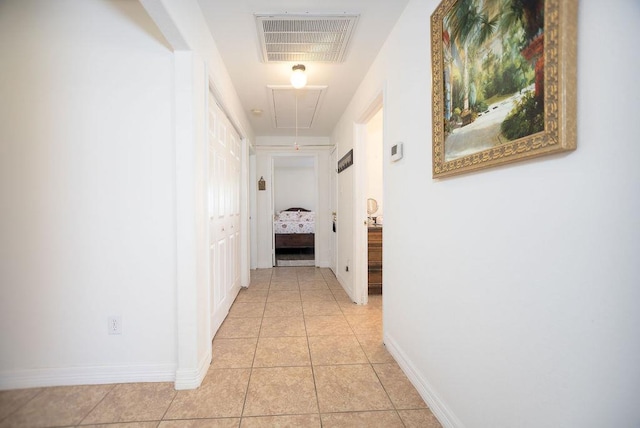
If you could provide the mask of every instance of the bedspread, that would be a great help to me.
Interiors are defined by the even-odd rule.
[[[276,217],[274,221],[274,233],[279,234],[290,234],[315,233],[315,217],[313,212],[280,212]]]
[[[279,234],[307,233],[315,233],[315,222],[286,221],[282,220],[275,220],[274,223],[274,233]]]

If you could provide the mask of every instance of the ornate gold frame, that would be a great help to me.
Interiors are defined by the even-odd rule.
[[[445,162],[444,97],[444,72],[443,19],[458,0],[443,0],[431,16],[432,85],[433,153],[432,163],[434,179],[464,173],[539,156],[573,150],[576,148],[576,72],[577,0],[544,0],[544,131],[540,132],[481,151]]]

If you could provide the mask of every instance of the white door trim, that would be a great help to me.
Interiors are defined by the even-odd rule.
[[[338,189],[337,166],[337,146],[334,146],[329,155],[329,171],[330,177],[329,198],[330,196],[329,207],[332,213],[336,213],[336,220],[337,218],[338,206],[337,201]],[[330,252],[330,259],[329,261],[330,267],[337,276],[337,272],[338,268],[337,264],[338,256],[338,246],[337,233],[332,230],[330,233],[331,238],[329,238],[330,246],[329,250]]]
[[[275,214],[275,194],[276,190],[275,179],[275,166],[276,158],[291,157],[302,157],[313,158],[314,179],[315,187],[314,191],[315,195],[316,228],[316,235],[314,245],[314,266],[319,267],[318,234],[318,226],[317,222],[321,221],[322,217],[320,214],[320,183],[319,164],[318,153],[303,151],[297,151],[295,152],[276,152],[271,155],[271,191],[270,195],[271,199],[271,208],[272,214]],[[272,230],[271,231],[272,245],[271,252],[272,266],[276,267],[275,252],[275,234],[273,230],[273,221],[271,221]]]
[[[364,110],[354,125],[354,193],[353,209],[354,251],[353,257],[354,263],[354,295],[352,296],[357,304],[366,304],[368,300],[368,282],[367,215],[366,207],[367,153],[367,134],[366,129],[368,121],[380,110],[384,108],[385,90],[381,89],[374,97]],[[384,126],[383,128],[383,141],[384,139]]]
[[[248,286],[249,274],[248,269],[249,263],[247,259],[249,244],[248,227],[244,219],[248,219],[248,205],[247,201],[248,189],[244,189],[243,185],[247,180],[245,176],[248,172],[246,139],[226,109],[211,77],[209,77],[207,100],[213,99],[214,105],[207,104],[207,154],[205,158],[209,160],[211,123],[210,118],[213,110],[221,114],[215,113],[218,125],[213,129],[216,148],[219,140],[218,127],[230,125],[224,133],[224,142],[226,162],[224,171],[226,183],[231,183],[228,174],[233,174],[235,164],[239,159],[238,178],[238,194],[227,193],[224,202],[224,216],[215,221],[210,215],[220,216],[220,206],[217,214],[210,213],[207,217],[207,256],[206,261],[208,284],[207,312],[210,320],[208,324],[209,337],[212,339],[227,315],[240,287],[245,282]],[[219,240],[224,243],[224,266],[220,268],[221,275],[211,275],[212,267],[211,249]],[[204,175],[209,178],[212,171],[218,165],[212,165],[207,160]],[[204,197],[209,199],[213,196],[208,179]],[[211,230],[210,220],[217,224],[220,229]],[[216,286],[219,293],[217,299],[213,292]],[[233,142],[234,133],[237,138],[237,147]],[[218,198],[218,204],[222,203],[216,193],[213,198]],[[208,200],[209,211],[213,201]],[[224,188],[224,192],[230,192],[230,188]],[[220,248],[217,255],[220,256]]]

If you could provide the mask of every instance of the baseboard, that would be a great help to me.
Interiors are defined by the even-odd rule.
[[[175,390],[186,390],[195,389],[199,387],[204,379],[209,369],[212,359],[212,353],[211,346],[207,346],[207,351],[198,363],[198,367],[193,369],[180,369],[176,371],[175,382]],[[230,308],[241,289],[241,285],[237,284],[231,288],[227,303],[210,321],[212,330],[211,335],[215,335],[220,326],[228,314]]]
[[[334,276],[336,276],[337,279],[338,277],[338,276],[336,272],[336,270],[333,265],[328,267],[330,268],[329,269],[333,272]]]
[[[444,428],[464,428],[462,422],[456,417],[445,403],[437,394],[427,380],[423,378],[402,350],[392,338],[385,333],[384,336],[384,343],[387,349],[394,358],[405,374],[441,424]]]
[[[214,315],[211,319],[210,323],[211,331],[209,334],[211,336],[215,336],[215,335],[227,316],[230,309],[226,307],[224,311],[220,311]],[[211,337],[211,340],[213,340],[213,337]]]
[[[316,265],[317,267],[322,268],[330,268],[331,264],[330,261],[323,260],[319,260]]]
[[[231,289],[229,297],[225,306],[214,315],[211,319],[211,336],[214,336],[228,315],[229,311],[231,307],[242,287],[240,285],[236,285]],[[213,337],[210,338],[213,340]]]
[[[338,272],[333,271],[336,277],[336,278],[342,287],[344,291],[348,294],[352,301],[353,302],[357,302],[353,294],[353,291],[345,286],[346,282],[346,281],[342,275]]]
[[[32,369],[0,372],[0,390],[58,386],[104,384],[145,382],[171,382],[176,380],[176,364],[158,364],[154,365],[129,365],[107,366]]]
[[[313,260],[277,260],[276,263],[277,267],[315,267],[315,261]]]
[[[208,371],[212,358],[211,348],[209,349],[200,361],[197,368],[195,369],[177,370],[175,377],[175,390],[186,390],[195,389],[199,387],[204,379]]]

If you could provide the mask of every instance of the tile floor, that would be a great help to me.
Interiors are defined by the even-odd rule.
[[[200,389],[175,392],[172,383],[147,383],[39,388],[0,392],[0,427],[90,426],[143,428],[198,427],[415,427],[430,428],[441,426],[382,344],[381,296],[371,296],[369,305],[359,306],[352,303],[330,270],[310,267],[287,267],[252,271],[251,287],[241,291],[213,342],[213,361]]]

